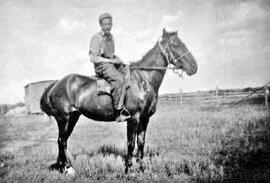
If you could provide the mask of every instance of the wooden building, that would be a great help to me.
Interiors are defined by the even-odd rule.
[[[40,108],[40,99],[45,89],[46,88],[52,83],[56,81],[54,80],[45,80],[47,81],[42,81],[30,83],[25,86],[25,107],[26,113],[31,114],[37,114],[42,113],[41,109]]]

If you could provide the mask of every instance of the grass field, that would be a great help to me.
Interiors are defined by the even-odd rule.
[[[126,124],[97,122],[81,117],[68,142],[68,149],[73,158],[73,164],[77,174],[73,177],[68,177],[57,172],[47,170],[50,164],[56,162],[57,150],[57,145],[56,141],[58,132],[56,123],[45,116],[9,116],[0,118],[0,182],[270,182],[270,120],[269,111],[264,106],[256,105],[247,105],[231,107],[211,105],[205,106],[185,106],[181,108],[175,104],[159,104],[157,111],[151,119],[147,131],[145,151],[145,161],[146,169],[144,173],[138,171],[138,166],[135,161],[130,173],[125,176],[123,158],[126,151]]]

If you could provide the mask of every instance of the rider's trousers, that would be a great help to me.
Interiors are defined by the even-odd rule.
[[[111,91],[112,93],[114,106],[116,110],[121,109],[125,106],[123,106],[125,91],[126,89],[124,77],[122,73],[116,69],[115,65],[111,63],[96,63],[95,65],[94,63],[95,69],[95,71],[98,77],[104,78],[106,80],[110,83],[112,89]]]

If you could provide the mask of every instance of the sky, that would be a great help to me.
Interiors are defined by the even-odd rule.
[[[113,16],[113,24],[112,33],[115,39],[116,49],[116,54],[126,63],[140,60],[145,53],[153,47],[162,34],[163,27],[168,31],[178,31],[179,38],[183,41],[196,59],[198,64],[198,70],[196,75],[180,77],[168,70],[159,91],[160,94],[169,93],[177,93],[181,89],[185,92],[211,90],[217,87],[222,89],[231,88],[239,88],[261,86],[270,81],[270,0],[210,0],[206,1],[198,0],[81,0],[0,0],[0,61],[1,65],[0,76],[0,103],[12,103],[24,101],[24,86],[32,82],[59,79],[70,73],[76,73],[84,75],[94,75],[93,65],[89,60],[88,51],[91,37],[100,30],[98,18],[101,13],[108,12]]]

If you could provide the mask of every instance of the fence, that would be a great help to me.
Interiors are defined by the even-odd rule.
[[[163,103],[170,102],[175,102],[179,103],[180,106],[182,106],[189,103],[193,104],[194,103],[205,103],[228,104],[232,105],[244,102],[251,103],[263,103],[267,106],[268,106],[269,100],[269,89],[268,85],[263,87],[252,88],[238,89],[218,89],[218,87],[217,86],[215,90],[206,91],[202,91],[192,92],[183,93],[181,89],[179,93],[171,94],[166,94],[159,96],[159,102]]]

